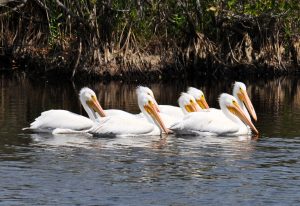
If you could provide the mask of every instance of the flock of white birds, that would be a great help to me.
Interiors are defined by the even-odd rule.
[[[225,136],[248,135],[254,134],[258,136],[258,131],[253,124],[251,118],[255,121],[257,120],[256,113],[247,93],[245,84],[241,82],[235,82],[233,89],[233,95],[222,93],[219,98],[220,109],[209,108],[208,104],[202,91],[192,87],[188,88],[187,92],[182,93],[178,100],[179,107],[168,105],[158,105],[153,94],[152,90],[147,87],[141,86],[136,88],[139,109],[141,110],[141,114],[134,114],[124,111],[115,109],[103,110],[97,99],[95,92],[88,88],[82,88],[79,94],[79,99],[89,118],[64,110],[49,110],[44,112],[32,122],[28,128],[23,128],[38,132],[49,132],[55,134],[62,134],[87,133],[97,136],[106,136],[110,135],[117,136],[128,136],[157,135],[173,133],[193,135],[208,135]]]

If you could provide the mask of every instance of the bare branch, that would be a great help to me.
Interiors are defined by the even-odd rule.
[[[5,5],[6,4],[1,4],[1,3],[0,1],[0,5],[4,5],[2,6],[9,8],[10,10],[1,14],[0,13],[0,17],[3,16],[4,16],[11,12],[16,11],[22,7],[26,4],[27,0],[23,0],[21,1],[24,2],[19,5],[13,8],[11,8]],[[10,1],[8,0],[9,1],[4,0],[0,0],[1,1],[7,1],[3,3],[6,3]]]

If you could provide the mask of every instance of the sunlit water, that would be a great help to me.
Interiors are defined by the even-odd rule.
[[[118,108],[133,112],[138,112],[134,90],[136,85],[117,82],[104,84],[96,82],[84,85],[75,83],[32,81],[20,78],[12,78],[1,76],[0,85],[0,205],[269,205],[300,205],[300,199],[300,86],[296,78],[284,78],[273,80],[242,80],[247,84],[249,96],[252,100],[259,119],[255,124],[261,134],[258,140],[245,137],[208,137],[170,136],[166,138],[154,137],[100,138],[78,135],[58,135],[25,133],[20,129],[27,126],[43,111],[56,108],[65,109],[85,115],[76,96],[82,86],[88,86],[95,90],[101,103],[104,108]],[[187,86],[196,86],[203,90],[211,107],[217,107],[217,97],[222,92],[231,92],[233,80],[200,80],[194,81],[174,81],[170,83],[146,84],[152,88],[159,103],[176,105],[176,100],[181,91],[186,90]]]

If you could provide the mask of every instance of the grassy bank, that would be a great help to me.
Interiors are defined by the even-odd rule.
[[[89,76],[118,78],[174,76],[187,75],[218,75],[244,73],[277,74],[288,73],[298,71],[300,64],[300,6],[297,0],[277,1],[271,0],[247,1],[225,0],[202,1],[198,0],[188,1],[159,1],[151,0],[143,1],[137,0],[128,2],[108,0],[99,1],[89,0],[76,1],[66,0],[27,0],[13,1],[3,0],[0,5],[0,67],[12,69],[22,68],[32,75],[59,75],[71,78],[84,75]]]

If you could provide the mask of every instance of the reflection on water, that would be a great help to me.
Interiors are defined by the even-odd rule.
[[[255,205],[283,203],[287,205],[299,204],[300,168],[299,162],[300,156],[300,130],[298,126],[300,122],[300,93],[297,78],[283,78],[272,80],[243,81],[248,87],[248,92],[258,115],[258,120],[255,124],[262,135],[257,142],[245,137],[195,137],[189,136],[145,137],[94,138],[89,136],[75,135],[27,134],[20,129],[27,126],[43,111],[58,108],[86,115],[78,102],[78,92],[82,86],[88,86],[95,91],[103,108],[118,108],[132,112],[138,112],[135,94],[136,84],[126,84],[121,82],[105,83],[73,84],[69,82],[37,82],[22,78],[8,78],[0,75],[0,180],[2,189],[0,191],[0,204],[7,205],[174,205],[199,205],[217,204],[238,205],[242,204]],[[147,84],[153,91],[159,103],[177,105],[178,95],[190,85],[203,89],[210,107],[218,107],[217,99],[220,92],[231,92],[233,80],[211,80]]]

